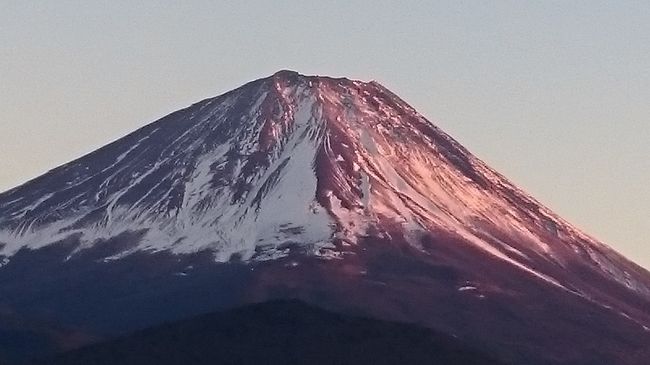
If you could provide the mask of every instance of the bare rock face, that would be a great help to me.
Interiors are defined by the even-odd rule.
[[[641,364],[650,357],[650,273],[569,224],[497,173],[379,83],[301,75],[287,70],[219,96],[207,99],[172,114],[94,152],[0,195],[0,292],[11,294],[0,298],[0,305],[23,308],[24,314],[47,318],[105,333],[116,333],[209,310],[272,298],[296,297],[327,307],[386,319],[416,322],[462,338],[511,362],[531,364]],[[38,289],[46,276],[55,289]]]

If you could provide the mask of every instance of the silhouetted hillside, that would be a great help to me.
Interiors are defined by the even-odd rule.
[[[116,364],[129,365],[156,364],[160,365],[241,364],[386,364],[491,365],[502,364],[478,352],[465,348],[460,341],[416,326],[340,315],[307,305],[298,301],[274,301],[201,316],[144,330],[112,341],[83,348],[40,363],[51,365],[112,365]]]
[[[27,319],[13,313],[0,313],[0,365],[19,363],[26,360],[44,356],[54,353],[72,349],[96,341],[94,338],[73,329],[65,328],[55,324]]]

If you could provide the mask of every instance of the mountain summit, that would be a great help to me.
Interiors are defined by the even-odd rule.
[[[84,262],[84,269],[109,278],[113,268],[136,264],[139,271],[162,261],[185,261],[190,257],[209,257],[200,267],[246,267],[246,281],[234,289],[242,300],[295,297],[342,310],[351,310],[387,319],[414,321],[470,339],[510,360],[529,364],[596,363],[594,359],[615,359],[617,364],[632,364],[650,354],[650,274],[600,242],[581,232],[497,173],[382,85],[339,78],[304,76],[291,71],[282,71],[217,97],[207,99],[169,115],[86,156],[55,169],[0,196],[0,274],[18,272],[36,255],[57,270]],[[179,273],[190,283],[196,264]]]

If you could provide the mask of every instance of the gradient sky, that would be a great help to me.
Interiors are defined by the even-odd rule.
[[[0,192],[120,137],[172,111],[285,68],[304,73],[377,80],[395,92],[480,157],[565,218],[650,269],[650,23],[650,1],[320,1],[308,6],[306,1],[23,1],[1,0],[0,9]]]

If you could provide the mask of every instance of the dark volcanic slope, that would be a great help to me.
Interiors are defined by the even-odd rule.
[[[78,350],[38,363],[44,365],[132,365],[155,364],[159,365],[268,364],[357,364],[425,364],[448,365],[497,365],[502,364],[447,335],[438,334],[430,330],[416,326],[341,315],[322,310],[298,301],[277,301],[253,305],[221,313],[215,313],[152,328],[112,341]]]
[[[73,349],[86,344],[92,343],[95,339],[77,330],[67,328],[63,328],[55,323],[42,322],[26,319],[12,313],[2,313],[0,310],[0,365],[18,363],[25,359],[43,356],[53,353]]]

